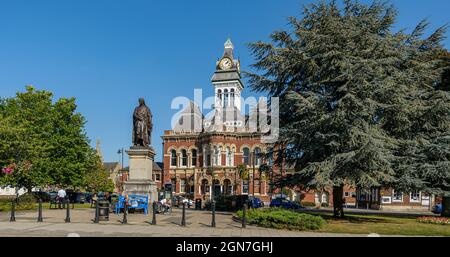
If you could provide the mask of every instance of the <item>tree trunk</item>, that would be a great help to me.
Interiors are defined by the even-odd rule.
[[[441,216],[446,217],[450,217],[450,197],[443,196],[442,199],[442,211]]]
[[[333,186],[333,216],[336,218],[344,218],[343,201],[343,185],[339,185],[341,186]]]

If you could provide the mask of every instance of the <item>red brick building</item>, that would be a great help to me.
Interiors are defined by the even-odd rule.
[[[244,86],[241,80],[239,61],[233,57],[233,45],[229,39],[225,43],[224,55],[216,64],[216,70],[212,78],[212,83],[215,90],[215,99],[214,112],[210,115],[205,117],[195,103],[191,102],[187,108],[181,113],[178,124],[171,130],[167,130],[162,137],[164,153],[164,182],[173,184],[172,189],[175,194],[187,195],[195,199],[199,198],[207,200],[220,194],[228,195],[253,194],[261,198],[265,201],[269,201],[269,189],[268,176],[259,173],[259,167],[263,161],[261,154],[267,151],[265,144],[261,143],[262,133],[251,129],[251,115],[241,115],[241,108],[242,103],[241,94]],[[238,165],[246,165],[247,173],[239,174]]]

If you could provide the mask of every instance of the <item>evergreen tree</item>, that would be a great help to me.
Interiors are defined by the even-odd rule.
[[[301,185],[307,188],[333,188],[334,216],[343,217],[342,197],[344,184],[364,189],[389,185],[395,186],[406,185],[431,185],[413,182],[419,177],[422,181],[438,172],[416,172],[407,169],[417,164],[416,160],[409,158],[407,150],[412,141],[417,142],[416,126],[422,126],[423,135],[428,135],[440,125],[440,131],[446,130],[449,109],[440,101],[447,98],[448,94],[435,88],[442,72],[439,61],[435,57],[446,29],[441,27],[429,37],[423,39],[423,32],[428,24],[422,21],[410,35],[404,31],[393,32],[397,12],[395,7],[376,1],[369,5],[350,0],[345,0],[341,9],[335,1],[328,3],[324,1],[304,7],[302,18],[289,17],[290,31],[275,31],[271,36],[272,43],[260,42],[249,44],[256,61],[253,67],[256,73],[247,73],[251,87],[255,90],[280,98],[280,137],[275,147],[286,149],[283,154],[284,160],[296,170],[295,174],[281,179],[280,184],[294,186]],[[430,138],[435,138],[436,144],[447,145],[442,134],[436,133]],[[429,153],[436,148],[428,143],[429,149],[421,147],[414,150]],[[441,125],[439,118],[445,118]],[[445,177],[442,182],[449,180]]]

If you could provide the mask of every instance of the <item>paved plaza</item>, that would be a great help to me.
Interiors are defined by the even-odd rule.
[[[4,212],[0,213],[0,236],[43,236],[48,237],[57,236],[57,237],[74,235],[83,237],[96,236],[102,236],[111,237],[118,236],[149,237],[269,237],[316,237],[339,236],[357,236],[359,235],[336,234],[269,229],[248,225],[246,229],[241,229],[241,223],[237,222],[232,219],[232,213],[216,212],[216,228],[211,228],[211,213],[206,211],[186,210],[186,227],[180,226],[182,213],[180,209],[175,208],[171,214],[164,215],[160,214],[157,215],[157,225],[151,225],[152,214],[145,215],[141,213],[128,214],[128,224],[122,224],[123,214],[117,215],[111,212],[109,221],[100,221],[100,224],[93,223],[95,209],[91,209],[71,209],[71,223],[65,223],[64,219],[66,214],[66,210],[52,210],[44,209],[43,214],[43,222],[37,222],[37,212],[21,211],[16,214],[16,222],[9,222],[9,213]]]

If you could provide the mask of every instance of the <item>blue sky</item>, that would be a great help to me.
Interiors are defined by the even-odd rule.
[[[212,94],[211,78],[217,58],[222,55],[224,42],[230,35],[235,47],[235,53],[241,58],[241,69],[247,70],[253,59],[249,54],[246,44],[258,40],[266,40],[273,30],[286,28],[287,16],[299,16],[301,5],[312,1],[286,0],[282,1],[264,0],[245,1],[239,0],[216,1],[208,0],[153,1],[85,0],[67,1],[51,0],[29,1],[0,1],[0,97],[11,97],[18,91],[23,91],[25,85],[31,84],[37,88],[53,91],[56,97],[76,97],[79,111],[87,118],[86,131],[94,147],[96,139],[100,139],[105,161],[119,161],[118,148],[129,148],[131,141],[131,114],[139,97],[144,97],[152,110],[154,118],[153,144],[157,151],[156,160],[162,160],[162,141],[160,137],[165,129],[170,129],[171,116],[178,111],[170,108],[172,99],[178,96],[193,98],[194,88],[202,88],[204,96]],[[399,9],[398,28],[412,29],[422,18],[428,18],[433,28],[450,23],[450,1],[444,0],[413,1],[395,0],[391,2]],[[446,38],[445,45],[450,49],[450,40]],[[247,90],[244,96],[253,94]]]

